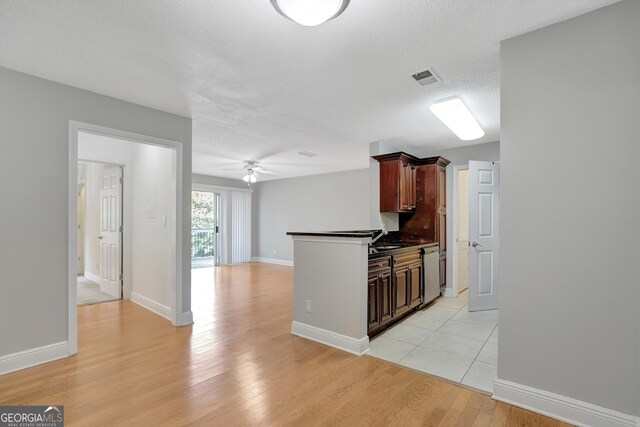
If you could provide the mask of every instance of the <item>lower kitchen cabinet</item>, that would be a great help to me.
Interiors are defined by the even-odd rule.
[[[410,273],[407,265],[399,268],[393,268],[393,285],[395,298],[394,299],[393,315],[396,316],[403,314],[409,310],[410,297],[409,295]]]
[[[370,259],[369,263],[368,286],[368,329],[369,335],[375,334],[389,325],[402,318],[413,309],[424,302],[422,250],[418,248],[411,248],[394,255]]]
[[[388,323],[393,317],[393,289],[392,284],[391,273],[390,270],[388,274],[382,274],[379,280],[379,292],[378,296],[379,300],[381,325]]]
[[[368,277],[368,330],[372,330],[380,326],[381,322],[380,313],[380,307],[378,287],[378,283],[379,279],[378,275],[371,275],[371,273]]]
[[[409,277],[408,284],[410,298],[409,305],[409,309],[419,306],[424,301],[423,282],[424,284],[423,275],[423,269],[422,262],[408,266],[409,273]]]
[[[393,318],[392,291],[392,282],[390,268],[389,270],[368,275],[368,330],[374,330],[388,323]]]

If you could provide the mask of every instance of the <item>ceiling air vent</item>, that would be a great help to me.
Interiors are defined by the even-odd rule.
[[[431,84],[436,83],[441,81],[439,77],[435,75],[435,74],[429,67],[425,70],[417,73],[411,76],[422,86],[426,86]]]

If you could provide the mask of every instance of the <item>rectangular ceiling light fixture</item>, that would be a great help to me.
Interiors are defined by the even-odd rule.
[[[457,136],[462,140],[468,141],[477,139],[483,137],[485,133],[461,99],[456,97],[438,102],[430,106],[430,111],[439,119]]]

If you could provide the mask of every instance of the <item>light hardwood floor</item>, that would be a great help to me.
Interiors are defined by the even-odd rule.
[[[73,357],[6,375],[0,377],[0,405],[64,404],[67,426],[156,426],[202,425],[207,426],[267,425],[402,426],[562,426],[566,424],[495,401],[487,396],[371,357],[359,357],[291,335],[289,331],[292,318],[292,268],[262,263],[215,268],[215,280],[194,280],[193,290],[196,324],[176,329],[167,321],[128,301],[119,301],[78,308],[79,353]]]

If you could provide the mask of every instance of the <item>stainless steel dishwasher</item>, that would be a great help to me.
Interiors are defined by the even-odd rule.
[[[424,274],[424,304],[431,302],[440,295],[439,276],[439,246],[424,248],[423,266]]]

